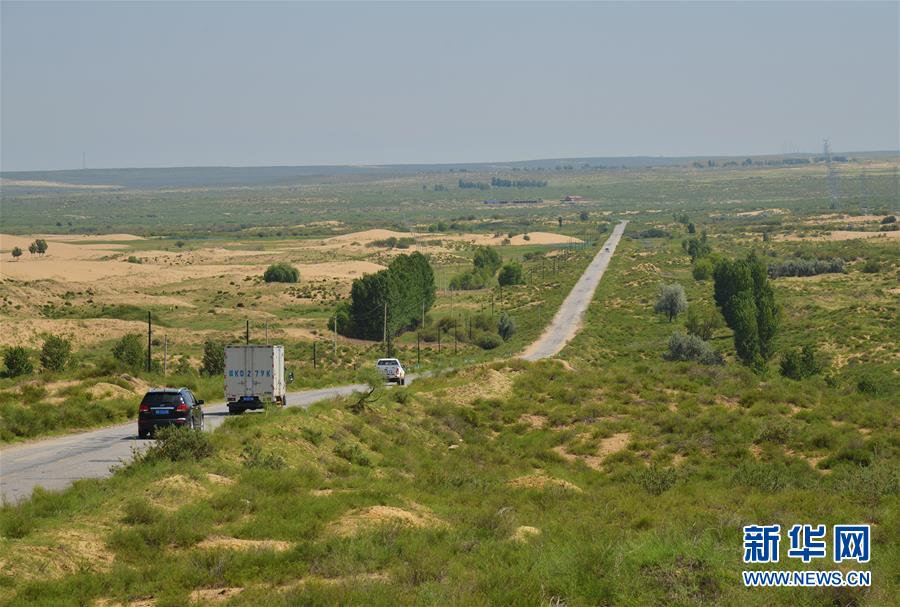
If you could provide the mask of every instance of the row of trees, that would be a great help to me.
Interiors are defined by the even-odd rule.
[[[768,267],[768,274],[770,278],[789,277],[805,277],[829,273],[844,273],[844,260],[840,258],[834,258],[829,260],[815,259],[791,259],[778,264],[770,264]]]
[[[62,371],[67,367],[71,359],[72,348],[70,340],[52,334],[45,339],[39,355],[41,367],[48,371]],[[31,374],[35,368],[28,350],[20,346],[8,348],[4,354],[5,374],[8,378]]]
[[[36,254],[43,255],[48,251],[49,246],[45,239],[37,239],[31,243],[28,248],[29,253],[33,255]],[[20,247],[16,246],[11,250],[12,258],[17,259],[23,255],[23,251]]]
[[[520,264],[513,261],[503,264],[502,258],[495,248],[485,246],[478,246],[475,251],[472,268],[450,279],[450,288],[456,290],[471,290],[494,286],[496,284],[507,286],[524,283],[524,273]]]
[[[372,274],[366,274],[352,283],[350,300],[339,305],[335,320],[329,321],[329,328],[334,328],[333,323],[337,322],[337,331],[343,335],[365,339],[379,340],[386,332],[388,339],[408,328],[416,326],[434,303],[436,296],[436,288],[433,271],[428,261],[421,253],[398,255],[385,270]]]
[[[492,177],[490,186],[495,187],[510,187],[521,188],[546,187],[548,183],[546,180],[529,179],[515,180],[505,179],[496,177]]]

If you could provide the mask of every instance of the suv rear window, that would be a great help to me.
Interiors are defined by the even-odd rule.
[[[171,405],[179,404],[181,401],[181,397],[180,393],[152,392],[146,394],[142,400],[142,404],[150,406]]]
[[[377,363],[378,366],[395,365],[399,364],[397,360],[395,359],[380,359]]]

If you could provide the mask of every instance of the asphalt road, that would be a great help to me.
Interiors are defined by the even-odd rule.
[[[532,361],[556,355],[580,330],[584,314],[593,298],[597,286],[604,273],[628,222],[622,222],[613,229],[612,233],[580,278],[562,304],[550,324],[540,338],[529,346],[522,354],[521,358]]]
[[[133,420],[119,425],[6,447],[0,451],[0,499],[14,503],[31,495],[33,489],[38,486],[51,490],[61,490],[76,480],[84,478],[100,478],[110,475],[110,467],[129,460],[134,450],[144,450],[151,441],[137,439],[137,424]],[[611,235],[567,297],[545,333],[521,355],[523,359],[532,360],[553,356],[578,332],[585,311],[590,303],[597,285],[605,270],[625,227],[625,221],[615,227]],[[365,388],[363,384],[348,385],[289,393],[286,399],[288,407],[307,407],[316,402],[350,394]],[[205,430],[209,431],[220,425],[228,415],[227,406],[223,403],[204,405]],[[416,378],[411,373],[407,378],[407,384]]]

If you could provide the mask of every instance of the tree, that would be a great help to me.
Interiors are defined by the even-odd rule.
[[[719,260],[714,269],[714,298],[727,324],[734,332],[735,347],[740,358],[744,363],[758,370],[764,369],[766,363],[775,353],[775,337],[778,331],[779,311],[774,300],[774,294],[768,281],[768,270],[752,252],[745,260]]]
[[[36,242],[31,242],[28,248],[30,254],[32,255],[36,254],[38,250]]]
[[[35,243],[37,254],[44,255],[48,249],[48,245],[45,239],[36,239]]]
[[[581,221],[588,221],[589,217],[589,215],[588,211],[584,210],[582,210],[579,215],[580,222]]]
[[[33,365],[27,350],[20,346],[16,346],[8,348],[4,354],[4,361],[6,368],[6,373],[7,377],[16,377],[33,373]]]
[[[692,262],[694,262],[698,259],[708,256],[712,251],[711,246],[708,244],[706,231],[703,231],[700,238],[691,238],[683,241],[682,244],[683,249],[690,255]]]
[[[388,268],[377,273],[365,275],[353,281],[349,307],[350,335],[365,339],[381,340],[385,326],[385,309],[387,309],[387,332],[389,338],[420,321],[423,313],[434,304],[436,293],[433,270],[425,257],[419,252],[406,255],[399,255],[391,263]],[[344,331],[343,324],[338,327]]]
[[[516,262],[509,262],[504,264],[498,275],[498,283],[502,286],[507,286],[520,284],[524,284],[524,275],[522,266]]]
[[[692,223],[688,223],[687,230],[689,234],[694,234],[696,233],[696,229],[695,224],[691,222]]]
[[[71,342],[63,337],[52,335],[45,339],[42,348],[40,356],[41,364],[44,369],[51,371],[62,371],[67,365],[71,356]]]
[[[18,261],[18,258],[22,256],[23,252],[21,248],[17,246],[12,249],[11,253],[14,259]]]
[[[721,353],[713,348],[703,340],[695,335],[686,335],[680,332],[675,332],[670,338],[668,345],[668,350],[664,356],[667,360],[676,361],[697,361],[703,364],[724,364],[724,358]]]
[[[563,217],[561,216],[560,215],[557,219],[559,227],[561,228],[563,225]]]
[[[502,263],[502,258],[498,252],[494,248],[486,246],[479,246],[476,249],[473,259],[473,264],[476,269],[485,271],[492,275],[495,273]]]
[[[513,336],[516,331],[516,326],[514,321],[507,312],[503,312],[500,317],[498,324],[498,333],[504,341],[508,341]]]
[[[684,289],[680,284],[662,285],[659,297],[654,307],[654,311],[658,313],[664,313],[670,322],[681,313],[688,309],[688,304]]]
[[[202,362],[202,372],[206,375],[211,376],[223,375],[225,367],[225,347],[224,343],[209,339],[204,342]]]
[[[119,339],[114,346],[112,351],[113,357],[127,367],[133,369],[139,369],[145,361],[145,351],[143,347],[141,334],[126,334]]]
[[[263,278],[265,282],[296,283],[300,277],[299,271],[293,266],[285,262],[279,262],[269,266],[264,273]]]

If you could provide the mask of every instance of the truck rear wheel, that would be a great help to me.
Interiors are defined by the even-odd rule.
[[[243,409],[238,407],[229,407],[229,414],[232,415],[239,415],[243,413]]]

